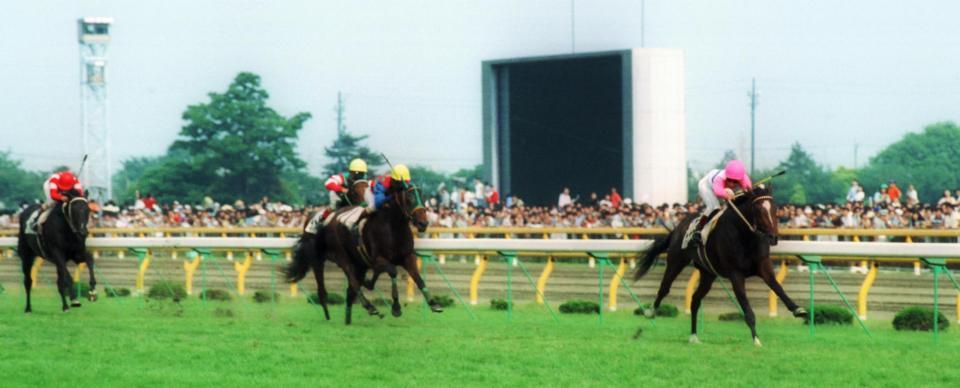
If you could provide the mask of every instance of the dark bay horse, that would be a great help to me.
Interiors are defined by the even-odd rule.
[[[393,191],[388,202],[382,205],[381,209],[371,215],[368,219],[362,235],[364,255],[373,259],[372,277],[363,284],[367,289],[372,290],[380,274],[387,273],[391,278],[392,315],[398,318],[401,314],[397,284],[397,266],[403,267],[421,292],[433,312],[443,312],[442,306],[432,298],[426,285],[419,272],[414,246],[414,235],[409,225],[413,224],[420,233],[425,232],[429,222],[418,189],[413,185],[402,185]]]
[[[777,243],[778,226],[775,219],[776,209],[771,193],[766,189],[758,187],[737,197],[721,216],[704,247],[691,243],[686,249],[682,249],[682,241],[689,225],[697,217],[691,216],[685,219],[665,237],[656,239],[651,248],[647,250],[633,280],[638,280],[647,273],[660,253],[667,252],[667,266],[653,308],[646,311],[654,312],[669,292],[671,285],[684,268],[692,262],[700,272],[700,281],[691,301],[691,343],[700,343],[697,334],[697,314],[703,299],[718,276],[730,279],[738,303],[743,311],[745,321],[757,346],[762,345],[756,333],[755,315],[749,304],[745,288],[745,278],[759,275],[767,285],[780,298],[796,318],[806,317],[806,311],[791,300],[776,279],[770,256],[770,246]]]
[[[73,285],[73,280],[67,268],[67,261],[73,261],[77,264],[86,263],[89,273],[89,300],[96,301],[96,279],[94,275],[94,259],[86,249],[85,242],[88,232],[87,226],[90,214],[88,200],[72,191],[65,202],[56,204],[40,230],[40,234],[27,234],[26,229],[29,218],[34,211],[40,211],[38,205],[31,206],[21,213],[17,252],[21,259],[26,295],[26,313],[32,312],[31,297],[32,282],[31,270],[38,255],[56,266],[57,274],[57,284],[62,300],[62,309],[65,313],[71,306],[80,307],[81,305],[77,298],[77,290]],[[69,306],[67,302],[68,294],[71,301]]]

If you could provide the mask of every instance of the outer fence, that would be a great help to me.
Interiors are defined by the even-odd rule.
[[[650,240],[611,239],[605,240],[570,239],[566,240],[540,239],[472,239],[430,238],[417,240],[417,249],[422,258],[437,256],[442,264],[446,254],[474,254],[477,264],[470,281],[470,303],[478,303],[478,288],[490,257],[505,257],[513,261],[521,257],[541,257],[546,259],[546,264],[536,283],[536,300],[543,304],[543,296],[556,259],[562,257],[588,258],[591,268],[599,264],[601,273],[611,259],[618,261],[613,279],[609,285],[607,309],[616,310],[618,290],[624,283],[622,279],[636,254],[649,246]],[[227,259],[232,261],[234,252],[256,252],[235,263],[238,292],[243,293],[245,276],[253,257],[260,259],[265,255],[276,261],[281,256],[289,257],[290,249],[297,239],[286,237],[215,238],[205,237],[116,237],[112,238],[92,238],[88,240],[88,249],[132,251],[140,261],[136,286],[142,290],[144,276],[149,267],[152,251],[161,250],[174,252],[198,251],[202,254],[184,263],[187,287],[192,289],[192,277],[202,259],[209,255],[209,250],[227,251]],[[770,252],[781,261],[777,279],[782,282],[786,275],[786,261],[801,256],[840,260],[862,260],[870,263],[868,272],[860,288],[857,301],[859,316],[866,317],[869,292],[877,275],[877,263],[910,262],[922,258],[944,258],[952,260],[960,259],[960,245],[953,243],[908,244],[883,242],[864,243],[850,242],[782,241]],[[0,237],[0,249],[6,248],[6,257],[12,257],[12,249],[16,244],[16,238]],[[687,307],[699,276],[695,272],[688,283],[686,295]],[[771,315],[776,315],[777,299],[771,291],[769,297]],[[958,317],[960,321],[960,293],[957,297]],[[408,297],[412,297],[413,287],[408,283]],[[297,293],[296,285],[291,285],[291,294]]]

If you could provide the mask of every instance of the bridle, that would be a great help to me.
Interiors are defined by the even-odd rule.
[[[726,201],[744,223],[748,227],[751,232],[756,233],[757,231],[757,225],[753,224],[747,219],[736,205],[728,198]],[[755,204],[760,201],[773,201],[773,197],[770,195],[762,195],[754,198],[750,201],[751,206]],[[772,225],[772,216],[770,213],[770,209],[766,207],[763,208],[767,213],[767,215],[770,220]]]
[[[416,200],[416,206],[412,210],[407,208],[404,204],[400,202],[400,196],[398,195],[394,196],[394,201],[397,205],[402,211],[407,220],[413,220],[413,214],[419,210],[424,208],[418,191],[415,186],[412,186],[404,190],[405,191],[414,193]]]
[[[67,224],[71,230],[74,234],[78,235],[80,234],[77,229],[77,226],[74,225],[71,214],[72,207],[75,202],[81,201],[88,205],[88,200],[83,197],[74,197],[60,207],[63,214]]]

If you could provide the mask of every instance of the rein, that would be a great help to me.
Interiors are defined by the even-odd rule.
[[[728,198],[726,201],[744,223],[748,227],[750,231],[756,233],[757,229],[756,225],[753,224],[747,220],[747,219],[736,205]],[[751,202],[751,204],[755,204],[757,201],[764,200],[772,200],[772,196],[766,195],[755,197]]]
[[[73,233],[79,235],[79,233],[73,223],[71,215],[71,210],[73,203],[77,201],[81,201],[87,203],[87,199],[82,197],[74,197],[68,202],[61,206],[61,211],[63,214],[67,224]]]

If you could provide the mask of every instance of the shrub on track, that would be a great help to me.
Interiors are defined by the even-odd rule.
[[[675,317],[680,313],[677,307],[671,304],[662,303],[657,309],[656,314],[657,317]],[[651,304],[647,303],[641,305],[633,311],[635,315],[644,315],[645,310],[651,308]]]
[[[572,300],[564,303],[559,306],[559,310],[561,313],[572,314],[576,313],[579,314],[598,314],[600,311],[600,307],[596,302],[580,300]]]
[[[207,289],[200,293],[200,298],[204,300],[227,301],[231,301],[233,298],[231,294],[227,291],[222,289]]]
[[[916,306],[911,306],[901,310],[896,314],[892,323],[895,329],[899,331],[930,331],[934,328],[933,310],[932,308]],[[939,331],[945,331],[949,326],[949,321],[942,313],[938,311],[938,323]]]
[[[263,290],[258,290],[254,292],[253,298],[256,303],[267,303],[272,302],[279,299],[279,294],[275,292],[271,291]]]
[[[718,318],[721,321],[737,321],[742,322],[744,319],[744,315],[739,312],[730,312],[719,315]]]
[[[171,299],[175,302],[179,302],[187,297],[187,293],[183,285],[164,280],[156,283],[150,288],[147,294],[148,298],[160,300]]]
[[[490,306],[492,310],[508,310],[508,303],[506,300],[500,299],[492,299],[490,302],[491,306]]]
[[[432,300],[436,302],[441,306],[445,308],[450,307],[454,304],[454,300],[450,297],[447,295],[439,294],[434,296],[433,295]]]
[[[849,310],[843,307],[832,305],[817,305],[814,312],[815,314],[814,323],[817,325],[829,324],[846,325],[852,325],[854,317]],[[809,324],[810,320],[809,315],[805,322]]]
[[[340,305],[345,303],[345,299],[343,295],[336,293],[327,293],[327,305]],[[318,297],[316,293],[312,293],[308,295],[307,300],[309,304],[319,304],[317,300]]]
[[[129,297],[131,294],[131,290],[127,288],[119,288],[105,287],[104,292],[107,297]]]

